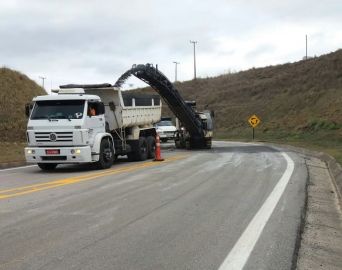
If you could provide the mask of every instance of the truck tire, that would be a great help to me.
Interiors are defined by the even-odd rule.
[[[164,143],[165,143],[169,140],[167,138],[163,138],[160,140]]]
[[[136,149],[133,149],[133,151],[127,154],[129,160],[132,161],[143,161],[147,159],[148,155],[148,148],[147,141],[145,137],[139,137],[139,141]]]
[[[54,163],[39,163],[37,164],[40,169],[46,171],[51,171],[55,169],[56,168],[58,164]]]
[[[114,153],[113,146],[108,138],[104,138],[101,142],[100,149],[99,160],[96,164],[96,167],[99,169],[106,169],[110,168],[113,164],[114,160]]]
[[[155,154],[156,142],[155,137],[151,136],[148,136],[147,139],[148,152],[148,156],[146,157],[153,159],[155,158]]]

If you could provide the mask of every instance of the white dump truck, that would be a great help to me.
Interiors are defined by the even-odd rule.
[[[102,169],[111,167],[115,159],[121,155],[127,155],[130,160],[145,160],[149,158],[154,158],[155,150],[155,138],[156,132],[154,124],[161,119],[161,101],[159,95],[132,95],[127,91],[123,91],[109,84],[99,84],[95,85],[65,85],[54,91],[56,94],[35,97],[30,105],[26,106],[26,113],[29,118],[27,128],[27,141],[28,145],[25,149],[26,162],[37,163],[42,170],[54,170],[58,164],[75,163],[95,163],[97,167]]]

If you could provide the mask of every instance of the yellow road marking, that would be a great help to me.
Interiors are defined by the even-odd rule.
[[[152,161],[119,168],[115,169],[111,169],[100,172],[92,173],[84,175],[61,179],[48,182],[30,185],[9,189],[4,190],[0,190],[0,200],[3,199],[14,197],[31,193],[44,190],[58,187],[77,183],[90,180],[104,176],[134,171],[139,169],[156,166],[156,165],[170,162],[186,158],[189,155],[176,155],[178,156],[173,156],[169,158],[165,159],[165,161],[161,163]]]

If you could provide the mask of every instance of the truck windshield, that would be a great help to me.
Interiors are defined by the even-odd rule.
[[[31,115],[31,119],[79,119],[83,117],[84,108],[85,100],[50,100],[48,101],[36,101],[33,111]]]
[[[158,126],[173,126],[173,125],[172,121],[161,121],[155,124]]]

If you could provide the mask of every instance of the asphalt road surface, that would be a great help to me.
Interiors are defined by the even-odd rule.
[[[212,150],[186,151],[172,149],[171,144],[164,144],[164,162],[118,162],[110,169],[101,171],[93,170],[87,165],[79,166],[71,165],[58,167],[53,173],[43,172],[36,166],[0,171],[0,269],[83,269],[148,270],[169,269],[223,270],[230,269],[291,269],[295,255],[302,210],[304,206],[307,172],[303,158],[294,153],[261,145],[225,142],[215,142]]]

